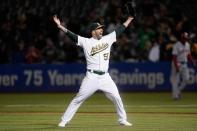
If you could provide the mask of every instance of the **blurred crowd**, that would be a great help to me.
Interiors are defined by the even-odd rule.
[[[78,0],[1,0],[0,9],[0,64],[30,63],[54,63],[85,62],[84,55],[82,49],[77,47],[63,32],[59,31],[52,19],[53,15],[56,14],[60,17],[63,23],[67,28],[75,33],[85,37],[90,37],[90,33],[87,26],[92,22],[99,22],[105,25],[105,32],[106,34],[111,32],[122,23],[124,22],[127,16],[122,5],[127,1],[125,0],[85,0],[87,1]],[[111,50],[111,61],[125,61],[129,62],[144,61],[151,61],[155,62],[160,61],[167,61],[171,60],[171,55],[172,45],[176,42],[181,31],[187,31],[190,36],[190,41],[192,49],[192,55],[197,59],[197,25],[196,27],[197,14],[196,1],[178,0],[177,1],[173,0],[138,0],[134,1],[137,11],[137,16],[133,22],[118,39],[117,44],[114,44]]]

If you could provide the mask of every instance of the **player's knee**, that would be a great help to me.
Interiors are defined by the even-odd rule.
[[[83,103],[86,99],[87,98],[75,98],[73,102],[75,103],[73,104],[79,104]]]
[[[189,77],[185,77],[183,80],[183,82],[187,83],[189,81]]]
[[[116,101],[120,101],[121,100],[120,96],[116,95],[117,96],[113,96],[113,100]]]
[[[73,102],[74,104],[78,104],[82,103],[82,99],[78,98],[74,99]]]

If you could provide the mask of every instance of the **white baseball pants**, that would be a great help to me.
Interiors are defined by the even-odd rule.
[[[187,66],[187,64],[182,64],[180,65],[179,72],[176,72],[176,69],[174,64],[172,63],[171,77],[172,91],[172,97],[175,98],[179,97],[178,94],[179,96],[181,92],[185,87],[189,79],[189,70]]]
[[[87,71],[86,76],[83,80],[80,88],[79,91],[75,97],[71,102],[65,112],[62,117],[62,121],[69,122],[73,117],[76,112],[82,103],[94,93],[98,90],[102,91],[105,93],[106,97],[110,99],[114,104],[116,108],[117,113],[119,118],[118,122],[124,121],[127,119],[126,112],[125,112],[123,104],[117,88],[117,87],[114,82],[111,78],[109,74],[110,73],[107,73],[103,75],[98,75]]]

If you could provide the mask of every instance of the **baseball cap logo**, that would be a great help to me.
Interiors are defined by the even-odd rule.
[[[105,25],[101,25],[101,24],[97,22],[98,23],[92,23],[90,26],[90,31],[96,30],[97,29],[105,27],[103,26]]]

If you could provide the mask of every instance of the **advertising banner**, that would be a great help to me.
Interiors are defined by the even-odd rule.
[[[56,64],[58,65],[50,64],[52,65],[44,64],[22,65],[16,64],[18,65],[0,65],[0,92],[74,92],[78,91],[78,90],[86,72],[86,68],[85,64]],[[170,76],[171,64],[167,62],[159,63],[142,62],[138,63],[111,63],[109,70],[110,75],[117,85],[120,91],[170,91],[171,89]],[[191,90],[189,91],[197,90],[197,70],[193,68],[190,68],[190,79],[187,86],[185,90]]]

